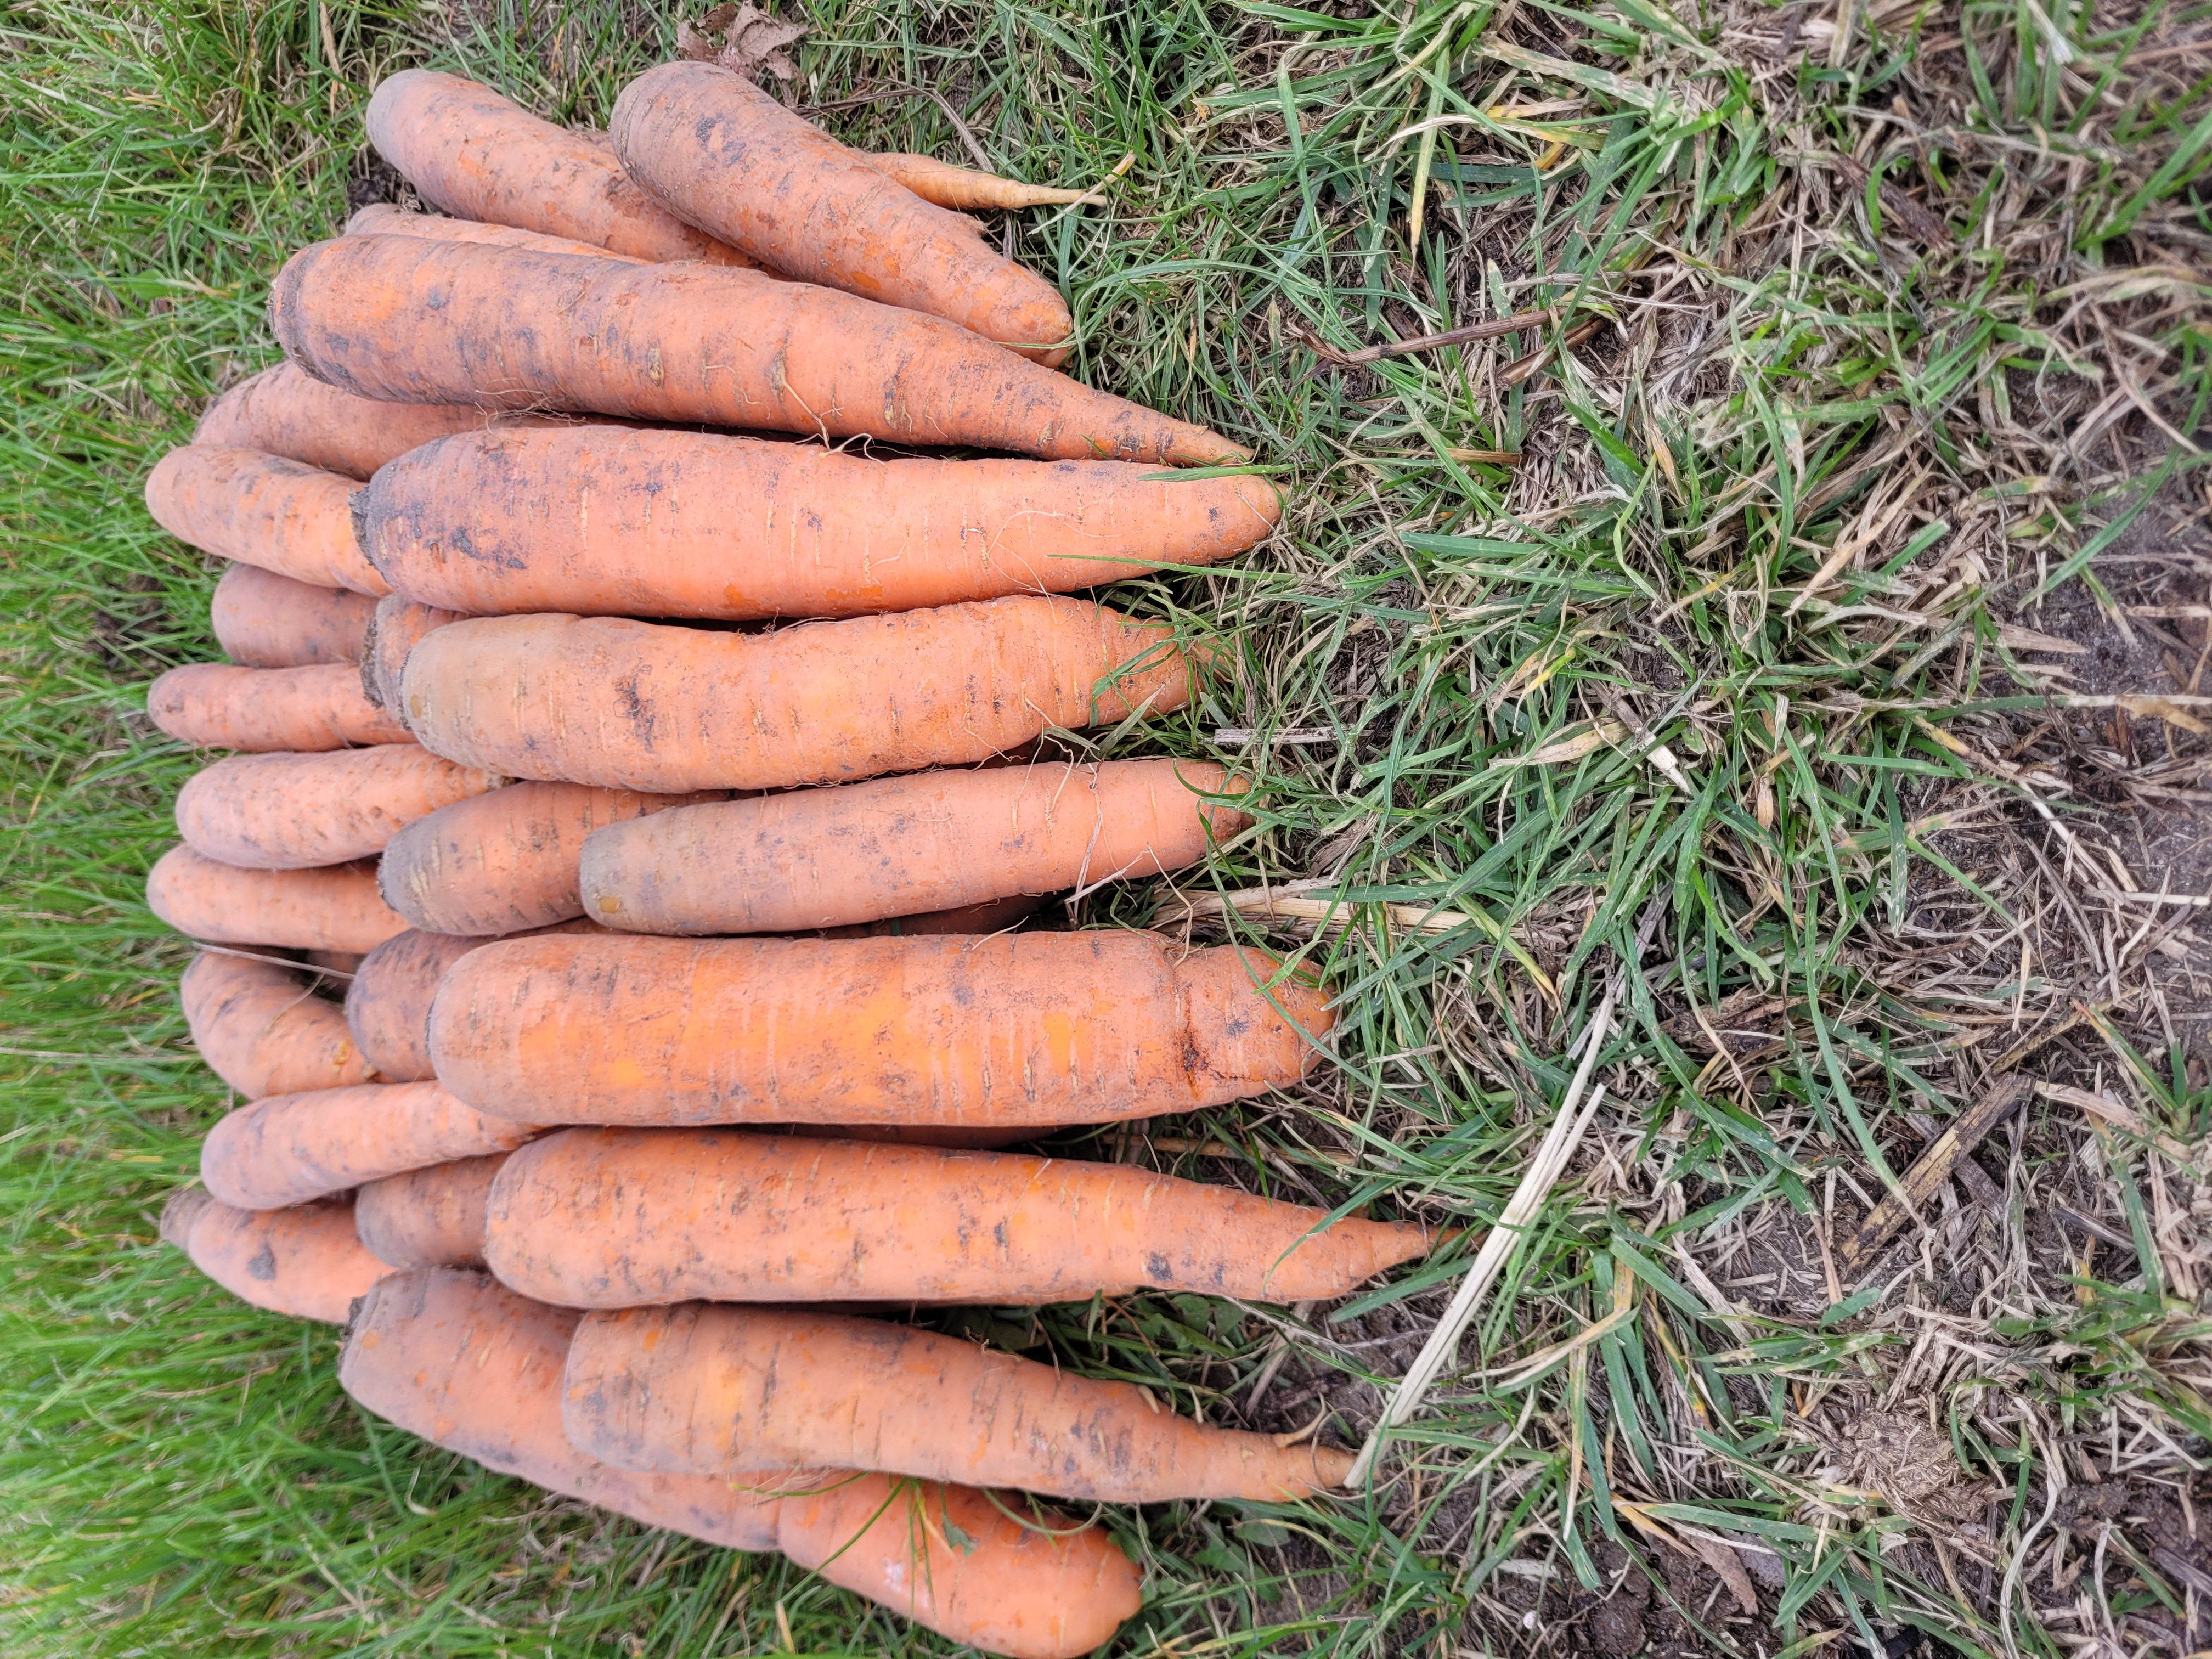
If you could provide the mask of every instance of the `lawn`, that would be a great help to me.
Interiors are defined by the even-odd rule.
[[[1166,1505],[1103,1517],[1146,1573],[1147,1606],[1113,1650],[1134,1655],[1904,1652],[1914,1630],[1970,1655],[2177,1652],[2212,1646],[2212,1051],[2209,476],[2197,443],[2212,386],[2212,7],[2033,0],[1268,5],[830,3],[809,7],[789,95],[848,139],[1103,191],[1097,202],[988,225],[1073,304],[1079,378],[1231,434],[1292,492],[1282,533],[1233,566],[1121,584],[1113,599],[1214,643],[1212,690],[1186,713],[1069,739],[1096,753],[1217,758],[1255,781],[1260,822],[1196,873],[1087,893],[1053,925],[1139,926],[1303,953],[1339,999],[1333,1057],[1303,1091],[1060,1146],[1341,1208],[1481,1228],[1499,1217],[1567,1089],[1579,1039],[1612,990],[1596,1115],[1437,1388],[1388,1445],[1371,1490],[1323,1506]],[[402,186],[363,147],[360,109],[380,75],[421,62],[478,76],[556,120],[598,123],[627,76],[676,52],[677,14],[623,1],[90,5],[40,0],[0,16],[0,352],[8,398],[0,501],[0,1648],[21,1656],[912,1654],[947,1645],[770,1559],[732,1555],[544,1497],[366,1418],[336,1388],[336,1334],[255,1313],[198,1278],[154,1227],[227,1098],[189,1049],[173,986],[190,950],[147,913],[141,889],[193,760],[145,720],[142,688],[167,665],[207,657],[211,565],[147,518],[140,483],[214,392],[276,356],[261,307],[282,258]],[[1361,1444],[1467,1269],[1464,1244],[1335,1307],[1255,1308],[1186,1296],[951,1313],[945,1323],[1234,1424]],[[2016,1073],[2039,1086],[1881,1243],[1856,1235],[1943,1127]]]

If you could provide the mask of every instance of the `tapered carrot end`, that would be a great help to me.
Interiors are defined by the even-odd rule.
[[[1312,1455],[1315,1487],[1318,1490],[1325,1491],[1341,1487],[1348,1479],[1356,1460],[1352,1454],[1333,1448],[1315,1447]]]
[[[164,1242],[180,1250],[186,1248],[192,1224],[216,1200],[204,1188],[195,1185],[181,1188],[173,1194],[166,1204],[159,1222],[159,1234]]]

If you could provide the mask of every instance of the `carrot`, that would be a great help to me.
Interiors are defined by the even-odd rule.
[[[148,509],[166,531],[205,551],[310,583],[379,597],[391,590],[362,552],[354,535],[349,498],[360,486],[352,479],[255,450],[190,446],[169,451],[149,472],[144,491]]]
[[[978,447],[1066,459],[1107,459],[1217,466],[1246,461],[1248,452],[1217,434],[1086,387],[950,323],[816,286],[696,264],[648,266],[398,236],[358,236],[313,245],[290,258],[271,286],[270,323],[288,354],[318,378],[362,396],[498,408],[558,408],[642,418],[923,445]]]
[[[356,1224],[363,1245],[381,1261],[398,1268],[432,1267],[483,1267],[487,1202],[494,1179],[510,1154],[498,1152],[430,1166],[365,1183],[355,1196]]]
[[[362,656],[362,639],[376,603],[366,595],[309,584],[250,564],[232,563],[216,584],[210,609],[213,632],[226,653],[236,665],[262,669],[358,663]]]
[[[889,1473],[999,1486],[1080,1500],[1144,1504],[1182,1499],[1287,1500],[1311,1497],[1340,1483],[1353,1461],[1347,1453],[1311,1444],[1284,1448],[1268,1435],[1208,1427],[1176,1414],[1135,1383],[1094,1381],[958,1338],[896,1324],[817,1311],[693,1303],[676,1306],[587,1313],[578,1324],[565,1371],[563,1421],[570,1440],[584,1454],[629,1470],[709,1475],[771,1464],[830,1468],[861,1458]]]
[[[224,1205],[203,1188],[185,1188],[172,1195],[160,1221],[162,1239],[185,1252],[194,1266],[219,1285],[252,1305],[286,1316],[344,1325],[352,1304],[389,1270],[366,1251],[356,1233],[353,1206],[343,1202],[252,1212]]]
[[[247,1099],[374,1081],[379,1072],[356,1046],[341,1009],[313,994],[312,979],[270,961],[210,951],[197,956],[180,978],[180,999],[195,1048],[221,1079]]]
[[[497,425],[503,428],[571,423],[571,417],[526,413],[490,416],[471,404],[444,405],[396,403],[359,397],[311,378],[296,364],[287,361],[246,379],[221,396],[204,413],[193,437],[195,447],[258,450],[355,479],[366,479],[387,461],[433,439]]]
[[[538,1133],[532,1126],[484,1115],[433,1083],[369,1084],[266,1097],[232,1110],[209,1132],[201,1146],[201,1181],[216,1197],[241,1208],[268,1209],[307,1202],[388,1176],[447,1162],[510,1150]]]
[[[538,616],[472,619],[442,629],[417,645],[409,659],[402,692],[406,721],[427,748],[454,760],[517,777],[561,780],[665,794],[712,789],[763,789],[979,760],[1058,726],[1119,721],[1137,708],[1169,711],[1188,701],[1193,676],[1165,624],[1134,623],[1106,608],[1069,599],[1018,599],[809,625],[751,635],[603,618]]]
[[[1165,940],[1147,933],[1097,931],[970,938],[692,940],[606,934],[546,936],[489,945],[451,966],[432,1006],[429,1043],[440,1079],[485,1111],[527,1115],[533,1122],[649,1125],[769,1122],[888,1122],[990,1127],[1102,1121],[1199,1109],[1298,1080],[1332,1020],[1321,992],[1289,980],[1269,993],[1286,1018],[1253,987],[1278,968],[1266,955],[1223,946],[1176,959]]]
[[[1247,814],[1199,799],[1237,789],[1218,765],[1160,760],[934,772],[698,806],[597,831],[585,844],[580,871],[584,907],[595,921],[626,931],[669,934],[735,934],[841,926],[878,918],[1158,874],[1199,862],[1211,842],[1249,823]]]
[[[587,257],[628,258],[590,243],[501,224],[483,223],[471,219],[404,210],[382,203],[366,205],[351,215],[343,230],[346,235],[398,234]],[[639,258],[635,263],[651,263]]]
[[[356,745],[409,744],[413,740],[393,716],[369,704],[362,691],[360,670],[348,663],[257,669],[215,664],[191,664],[164,674],[147,690],[148,713],[157,727],[172,738],[198,746],[258,752],[321,752]]]
[[[655,795],[575,784],[530,781],[455,803],[413,823],[390,840],[379,870],[385,900],[415,927],[430,933],[459,935],[507,934],[582,916],[585,909],[579,886],[578,860],[586,837],[598,828],[719,799],[719,795]]]
[[[390,76],[378,86],[366,113],[368,135],[376,150],[412,183],[423,199],[459,218],[532,231],[647,261],[692,261],[748,268],[757,262],[671,215],[630,177],[611,150],[589,135],[565,130],[532,114],[486,86],[453,76],[417,68]]]
[[[575,1128],[556,1133],[513,1154],[490,1188],[483,1253],[493,1272],[514,1290],[555,1304],[602,1310],[703,1299],[756,1304],[867,1301],[1024,1305],[1126,1295],[1140,1287],[1281,1303],[1343,1296],[1381,1271],[1426,1253],[1432,1236],[1422,1227],[1364,1221],[1129,1167],[1017,1154],[804,1139],[715,1129]]]
[[[1276,490],[1254,476],[1167,479],[1141,465],[1109,461],[872,459],[816,447],[714,434],[599,426],[465,435],[424,447],[381,469],[362,500],[362,546],[385,580],[417,600],[477,615],[532,612],[737,619],[848,616],[1097,586],[1168,565],[1211,564],[1268,535],[1280,512]]]
[[[453,937],[409,928],[382,942],[367,955],[349,986],[345,1000],[345,1018],[356,1046],[385,1079],[397,1082],[430,1080],[436,1075],[428,1047],[428,1019],[438,984],[454,961],[486,942],[481,939]]]
[[[1087,193],[1081,190],[1035,185],[945,162],[929,156],[908,153],[854,152],[862,164],[936,207],[957,210],[1018,210],[1042,205],[1068,204],[1083,200]]]
[[[299,871],[256,871],[234,868],[179,845],[162,855],[148,875],[147,899],[155,916],[180,933],[207,942],[292,948],[366,951],[405,928],[404,921],[384,905],[377,892],[374,865],[368,862]]]
[[[592,1459],[570,1445],[562,1426],[562,1376],[577,1316],[517,1297],[480,1273],[431,1268],[391,1274],[374,1287],[356,1314],[338,1367],[342,1386],[367,1409],[447,1449],[561,1494],[718,1545],[750,1551],[779,1550],[800,1565],[965,1644],[1018,1659],[1077,1659],[1104,1644],[1142,1602],[1138,1572],[1101,1528],[1044,1513],[1026,1528],[1014,1517],[1023,1500],[867,1474],[749,1471],[737,1480],[629,1474]]]
[[[679,60],[655,66],[631,82],[617,99],[607,131],[615,150],[633,177],[679,217],[788,276],[909,310],[932,313],[1052,365],[1065,358],[1072,322],[1066,304],[1048,283],[986,245],[975,223],[923,200],[738,74],[712,64]]]
[[[416,745],[388,744],[326,754],[237,754],[204,769],[185,784],[175,802],[175,820],[186,845],[211,859],[248,870],[296,870],[341,864],[377,854],[405,826],[445,806],[491,789],[501,780],[440,758]]]
[[[403,593],[394,592],[379,601],[365,640],[360,677],[362,692],[368,702],[404,722],[399,690],[406,658],[422,638],[439,628],[465,619],[463,613],[422,604]]]

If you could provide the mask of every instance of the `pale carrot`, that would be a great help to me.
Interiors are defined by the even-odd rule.
[[[194,1046],[222,1081],[247,1098],[371,1082],[380,1076],[374,1066],[356,1048],[342,1010],[313,994],[313,978],[275,963],[225,951],[207,951],[198,955],[179,980],[180,998]]]
[[[371,204],[353,213],[345,227],[345,235],[399,234],[555,253],[603,258],[627,258],[593,244],[503,224],[485,223],[447,215],[406,210],[389,204]],[[640,258],[635,263],[651,263]]]
[[[185,1251],[195,1267],[224,1289],[252,1305],[293,1317],[344,1325],[353,1304],[389,1270],[368,1252],[356,1233],[353,1206],[344,1201],[281,1209],[249,1211],[223,1204],[202,1188],[185,1188],[173,1195],[161,1215],[161,1232],[164,1241]]]
[[[201,1146],[200,1175],[209,1191],[225,1202],[246,1209],[279,1208],[346,1192],[371,1181],[458,1159],[511,1150],[538,1133],[532,1126],[480,1113],[434,1083],[362,1085],[264,1098],[232,1110],[210,1130]]]
[[[162,855],[148,876],[147,899],[153,914],[180,933],[210,943],[262,945],[291,949],[367,951],[405,928],[405,921],[386,906],[378,894],[374,865],[366,862],[303,871],[240,870],[179,845]]]
[[[360,670],[347,662],[284,668],[254,668],[215,664],[191,664],[167,672],[147,689],[148,713],[156,726],[171,737],[198,746],[254,752],[323,752],[359,745],[411,744],[412,738],[395,716],[369,703],[362,690]]]
[[[367,595],[307,583],[247,564],[232,563],[217,582],[210,605],[210,623],[217,641],[234,665],[263,669],[358,663],[362,659],[363,638],[376,602]]]
[[[434,1267],[483,1267],[487,1203],[494,1180],[510,1153],[497,1152],[434,1165],[364,1183],[355,1197],[355,1224],[363,1246],[380,1261],[397,1268]]]
[[[184,785],[174,806],[176,823],[185,844],[210,858],[244,869],[295,870],[342,864],[378,854],[404,827],[447,805],[492,790],[502,780],[442,759],[414,744],[389,744],[320,754],[237,754],[204,769]]]
[[[148,476],[144,495],[149,513],[168,532],[203,550],[307,582],[380,598],[391,590],[359,548],[353,528],[349,499],[360,486],[352,478],[250,449],[187,446],[166,453]]]

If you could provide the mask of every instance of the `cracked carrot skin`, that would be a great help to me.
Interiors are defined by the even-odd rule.
[[[374,865],[368,861],[306,870],[266,871],[238,869],[179,845],[162,855],[149,872],[147,885],[148,905],[161,921],[189,937],[211,943],[257,945],[289,949],[366,952],[405,928],[405,921],[385,905],[378,893]]]
[[[1064,360],[1073,325],[1066,304],[1056,289],[984,242],[976,222],[926,201],[738,74],[714,64],[679,60],[658,65],[635,78],[617,97],[607,129],[614,150],[635,179],[679,217],[787,276],[941,318],[1051,366]]]
[[[441,809],[495,788],[502,781],[480,770],[457,765],[413,744],[388,744],[325,753],[240,754],[214,763],[186,781],[175,802],[175,820],[185,844],[210,858],[242,869],[298,870],[342,864],[377,854],[407,826]]]
[[[196,746],[254,752],[319,753],[361,745],[412,744],[413,739],[394,716],[370,704],[362,692],[360,671],[349,663],[332,663],[284,668],[254,668],[218,664],[191,664],[167,672],[147,688],[147,708],[154,724],[168,736]]]
[[[1023,1498],[847,1472],[745,1471],[732,1479],[629,1474],[589,1457],[570,1445],[562,1427],[562,1373],[578,1316],[513,1295],[481,1273],[434,1268],[392,1273],[373,1287],[354,1318],[338,1368],[342,1387],[365,1408],[447,1449],[568,1497],[725,1547],[781,1553],[801,1566],[963,1644],[1013,1659],[1078,1659],[1101,1646],[1142,1605],[1139,1572],[1103,1529],[1042,1510],[1022,1525]]]
[[[599,828],[722,799],[719,793],[663,795],[568,783],[521,782],[434,811],[390,838],[379,869],[385,900],[416,928],[445,935],[506,935],[582,916],[586,912],[579,883],[579,860],[587,837]]]
[[[227,1085],[247,1099],[378,1080],[378,1070],[356,1047],[342,1009],[313,994],[310,978],[275,963],[211,951],[198,954],[179,979],[180,1000],[195,1047],[207,1064]]]
[[[463,613],[421,603],[398,592],[379,600],[365,640],[360,672],[361,689],[368,702],[404,725],[400,691],[405,660],[419,641],[436,629],[466,618]]]
[[[427,441],[456,434],[498,428],[573,424],[574,417],[528,413],[489,415],[470,404],[435,404],[394,402],[360,397],[317,380],[289,360],[250,377],[223,393],[204,412],[192,440],[195,447],[257,450],[357,480],[368,480],[380,465]]]
[[[200,550],[310,583],[380,598],[391,589],[362,552],[353,530],[350,498],[361,485],[351,478],[257,450],[192,445],[172,450],[155,463],[143,490],[149,512],[166,531]]]
[[[585,842],[580,872],[585,912],[613,929],[662,934],[740,934],[826,927],[1164,873],[1201,861],[1209,848],[1252,821],[1236,808],[1200,799],[1241,789],[1218,765],[1153,760],[937,771],[694,807],[597,831]]]
[[[1340,1297],[1382,1271],[1427,1253],[1434,1237],[1421,1226],[1370,1222],[1130,1167],[1036,1156],[793,1139],[720,1129],[575,1128],[556,1132],[513,1154],[490,1188],[483,1248],[488,1266],[509,1287],[548,1303],[599,1310],[700,1300],[752,1304],[954,1301],[988,1305],[1024,1305],[1127,1295],[1139,1286],[1276,1303]]]
[[[1279,964],[1262,953],[1222,946],[1176,959],[1166,940],[1143,932],[1091,932],[839,939],[688,939],[617,934],[555,935],[491,944],[453,963],[441,981],[430,1017],[430,1053],[446,1086],[488,1111],[529,1115],[534,1122],[651,1126],[791,1122],[926,1124],[981,1129],[1106,1121],[1199,1109],[1297,1081],[1333,1020],[1322,992],[1291,980],[1260,993]]]
[[[1145,465],[1114,461],[874,459],[814,446],[726,434],[601,426],[470,434],[428,446],[381,469],[361,501],[362,544],[392,586],[423,602],[480,616],[532,612],[723,619],[843,617],[1098,586],[1168,565],[1207,565],[1241,552],[1273,532],[1281,508],[1275,488],[1255,476],[1177,479]]]
[[[363,1246],[378,1260],[393,1268],[482,1267],[487,1204],[494,1179],[510,1154],[498,1152],[441,1164],[365,1183],[355,1195],[355,1224]]]
[[[387,203],[367,204],[349,216],[343,234],[398,234],[586,257],[627,258],[591,243],[507,225],[486,223],[447,215],[406,210]],[[634,263],[650,263],[639,258]]]
[[[670,1307],[586,1313],[578,1325],[564,1375],[563,1421],[571,1442],[586,1455],[630,1470],[708,1475],[770,1464],[820,1468],[866,1466],[895,1474],[1020,1489],[1074,1500],[1144,1504],[1182,1499],[1288,1501],[1318,1495],[1343,1481],[1351,1455],[1313,1444],[1282,1447],[1269,1435],[1209,1427],[1172,1413],[1134,1383],[1096,1381],[957,1338],[886,1322],[819,1312],[693,1302]]]
[[[566,130],[531,113],[487,86],[441,72],[416,69],[387,76],[376,88],[365,115],[368,135],[375,149],[413,184],[422,198],[462,219],[522,229],[605,250],[641,261],[694,261],[749,268],[754,259],[678,219],[629,175],[612,152],[594,136]]]
[[[1249,453],[1218,434],[1085,386],[948,322],[813,285],[690,263],[649,266],[381,234],[316,243],[291,257],[271,285],[270,324],[289,355],[317,377],[362,397],[507,409],[558,408],[637,418],[903,443],[997,449],[1057,459],[1114,459],[1209,466],[1244,463]]]
[[[362,657],[363,638],[377,603],[366,595],[301,581],[252,565],[233,562],[217,582],[210,605],[210,622],[216,639],[234,665],[263,669],[358,663]]]
[[[983,760],[1054,726],[1074,727],[1119,721],[1139,706],[1157,714],[1179,708],[1190,697],[1194,666],[1174,646],[1170,626],[1133,622],[1106,608],[1068,599],[1018,598],[743,635],[606,618],[541,616],[476,618],[437,630],[409,656],[402,694],[407,723],[427,748],[456,761],[515,776],[672,794],[712,789],[762,790]]]
[[[390,1270],[365,1249],[356,1233],[352,1204],[325,1203],[276,1210],[247,1211],[223,1204],[202,1188],[185,1188],[171,1196],[160,1219],[161,1237],[185,1252],[197,1268],[224,1289],[252,1305],[283,1315],[343,1326],[352,1304]]]
[[[511,1150],[538,1133],[533,1126],[483,1114],[434,1083],[368,1084],[265,1098],[234,1109],[212,1128],[203,1141],[199,1170],[203,1182],[216,1197],[242,1209],[269,1209],[299,1204],[355,1188],[366,1182],[450,1161]]]

